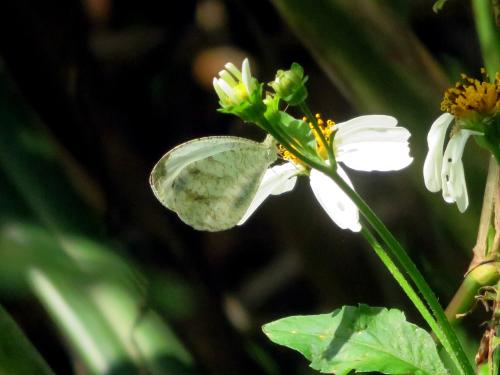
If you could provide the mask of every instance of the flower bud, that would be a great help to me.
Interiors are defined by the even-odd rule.
[[[308,93],[305,84],[308,78],[304,73],[303,69],[298,63],[292,63],[290,70],[282,71],[284,70],[278,70],[274,81],[270,82],[269,84],[274,90],[278,96],[288,104],[294,106],[299,104],[305,101],[308,95]]]
[[[235,65],[231,63],[227,63],[224,70],[218,73],[220,78],[214,78],[213,82],[214,88],[220,99],[219,103],[221,107],[219,111],[233,114],[248,122],[257,122],[267,109],[262,100],[262,85],[251,74],[248,58],[243,61],[241,71],[237,69]]]

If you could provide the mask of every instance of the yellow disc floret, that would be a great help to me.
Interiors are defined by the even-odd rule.
[[[303,116],[302,121],[308,124],[315,138],[316,142],[316,151],[319,156],[326,160],[328,159],[328,153],[324,145],[318,132],[315,128],[312,120]],[[335,124],[332,120],[328,119],[325,122],[322,118],[320,114],[316,114],[315,117],[319,129],[323,135],[328,144],[330,140],[333,135],[334,131],[334,126]],[[283,159],[288,160],[298,165],[303,165],[302,161],[300,160],[282,145],[278,146],[280,155]]]
[[[278,147],[278,152],[282,159],[290,161],[296,165],[304,165],[302,161],[289,151],[283,145],[279,144]]]
[[[334,130],[335,123],[329,119],[325,122],[321,117],[321,116],[318,112],[315,116],[318,126],[321,132],[328,143],[330,143],[330,139]],[[320,136],[316,130],[315,130],[312,122],[309,122],[309,125],[312,130],[316,140],[316,150],[319,155],[325,160],[328,158],[328,154],[321,140]],[[302,119],[307,122],[306,118]]]
[[[500,110],[500,74],[496,73],[494,82],[488,82],[484,69],[482,69],[484,81],[474,79],[462,74],[461,81],[457,82],[455,87],[447,89],[444,94],[443,100],[441,104],[441,110],[450,113],[455,116],[461,118],[468,118],[477,114],[485,116],[491,116]]]

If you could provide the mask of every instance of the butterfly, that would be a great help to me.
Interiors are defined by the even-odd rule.
[[[150,177],[150,184],[156,198],[166,207],[175,212],[183,222],[198,230],[209,231],[222,231],[237,225],[245,214],[253,199],[267,169],[277,158],[277,152],[274,140],[270,137],[261,143],[243,138],[228,136],[214,136],[192,140],[175,147],[164,155],[153,168]]]

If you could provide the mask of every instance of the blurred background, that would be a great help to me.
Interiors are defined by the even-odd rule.
[[[408,249],[445,306],[451,298],[467,268],[475,239],[487,166],[487,155],[470,141],[464,159],[471,204],[465,215],[425,189],[422,176],[426,132],[438,114],[442,91],[463,72],[478,76],[482,63],[469,2],[449,1],[438,15],[432,11],[433,0],[317,0],[313,2],[296,0],[247,1],[239,0],[160,1],[98,0],[44,1],[20,0],[0,2],[0,306],[4,329],[0,335],[0,374],[50,373],[71,374],[312,374],[301,355],[268,342],[260,328],[263,323],[288,315],[325,313],[345,305],[361,303],[404,309],[409,320],[425,327],[422,320],[362,238],[334,226],[311,194],[307,180],[300,181],[295,191],[268,200],[244,226],[220,233],[205,233],[192,230],[154,199],[147,180],[154,163],[171,147],[196,137],[231,134],[260,140],[265,136],[256,128],[216,111],[218,103],[210,82],[228,60],[238,65],[248,55],[254,74],[265,83],[272,80],[276,71],[298,61],[309,75],[310,107],[338,123],[361,114],[382,113],[395,116],[412,131],[411,146],[415,160],[407,170],[391,174],[350,172],[355,187]],[[474,352],[487,314],[479,312],[464,323],[463,340]]]

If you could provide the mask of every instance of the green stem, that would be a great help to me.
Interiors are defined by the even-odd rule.
[[[473,250],[473,258],[469,270],[445,312],[450,322],[455,323],[461,315],[465,314],[470,310],[474,303],[477,292],[480,287],[494,284],[498,278],[497,263],[491,262],[498,258],[498,246],[496,249],[494,242],[490,249],[488,238],[489,233],[493,230],[496,231],[494,227],[495,206],[498,199],[499,192],[500,175],[499,166],[494,158],[490,157],[487,180],[486,181],[482,208],[476,244]]]
[[[464,374],[474,374],[474,371],[456,335],[434,293],[418,269],[402,246],[378,217],[367,204],[340,176],[332,172],[327,168],[322,168],[321,171],[329,176],[349,197],[354,202],[370,225],[374,228],[393,255],[410,277],[426,301],[433,313],[437,321],[444,333],[445,339],[442,343],[454,361]]]
[[[485,263],[475,268],[467,274],[445,311],[449,321],[453,324],[457,323],[463,315],[468,313],[473,306],[477,294],[479,289],[484,286],[492,285],[499,279],[498,268],[498,264],[494,263]]]
[[[403,273],[402,273],[383,247],[382,247],[373,234],[368,228],[362,227],[361,233],[365,239],[370,245],[383,263],[421,314],[429,325],[440,341],[442,342],[447,341],[441,328],[437,323],[431,312],[418,294],[408,281]]]
[[[483,58],[485,66],[490,77],[494,81],[496,72],[500,72],[500,33],[495,23],[494,16],[492,12],[492,4],[491,0],[471,0],[472,6],[474,11],[476,28]]]
[[[326,139],[323,133],[320,128],[317,120],[310,109],[304,101],[299,106],[306,118],[310,119],[314,129],[318,135],[324,148],[327,150],[328,157],[332,170],[336,171],[336,161],[332,146]]]

